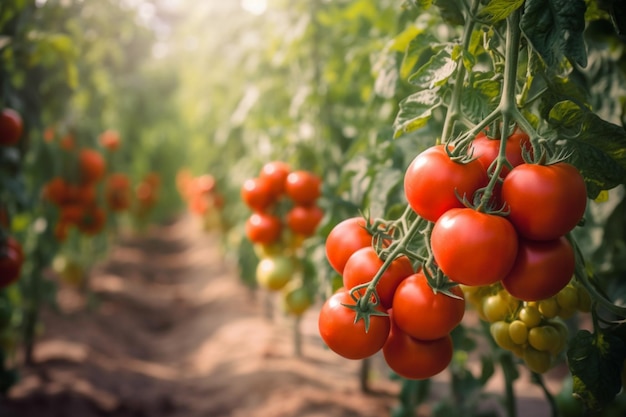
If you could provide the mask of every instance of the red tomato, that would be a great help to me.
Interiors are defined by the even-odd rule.
[[[314,234],[318,226],[324,215],[324,213],[322,209],[315,205],[309,206],[295,206],[287,213],[286,218],[287,226],[294,232],[304,236],[310,236]]]
[[[285,190],[286,180],[291,170],[290,166],[286,163],[281,161],[273,161],[265,164],[262,168],[259,177],[264,178],[268,180],[273,194],[276,196],[283,194]]]
[[[352,254],[345,265],[343,272],[343,286],[349,290],[356,286],[370,282],[381,268],[383,263],[372,246],[368,246],[357,250]],[[401,256],[392,261],[381,277],[376,286],[376,290],[381,304],[386,309],[391,307],[395,292],[398,285],[406,278],[414,273],[412,265],[409,259],[405,256]],[[361,291],[364,295],[365,290]]]
[[[327,259],[333,268],[341,275],[343,275],[343,271],[346,264],[351,255],[359,249],[365,247],[372,245],[372,235],[367,231],[364,217],[354,217],[342,221],[335,226],[330,232],[326,240],[325,246]]]
[[[273,193],[271,184],[269,180],[265,178],[252,178],[244,181],[241,191],[241,197],[243,201],[250,209],[261,212],[275,202],[275,196]]]
[[[318,322],[319,333],[327,346],[336,353],[348,359],[363,359],[373,355],[383,347],[390,331],[390,321],[389,316],[371,315],[370,319],[369,328],[366,332],[364,320],[360,320],[355,323],[355,311],[343,305],[356,305],[356,303],[346,290],[334,294],[326,300],[320,311]],[[379,311],[384,311],[379,305]]]
[[[572,246],[564,236],[550,241],[535,241],[520,239],[518,253],[514,266],[507,276],[502,281],[502,286],[514,297],[524,301],[536,301],[546,299],[555,295],[570,282],[575,269],[575,256]]]
[[[487,136],[486,132],[480,132],[469,147],[468,151],[473,157],[477,158],[484,168],[487,171],[498,155],[501,141]],[[506,145],[505,155],[508,162],[514,167],[525,163],[522,154],[523,147],[528,151],[532,150],[528,135],[518,128],[507,138]],[[500,172],[500,178],[504,178],[510,171],[509,167],[505,165]]]
[[[448,211],[438,219],[433,228],[431,238],[431,244],[433,255],[440,269],[453,281],[470,286],[490,285],[499,281],[510,271],[517,256],[518,238],[515,229],[507,219],[500,216],[479,212],[470,208],[456,208]]]
[[[426,341],[413,338],[401,330],[398,326],[394,324],[395,312],[392,310],[392,327],[388,338],[382,349],[385,360],[391,369],[399,375],[405,378],[412,379],[426,379],[434,376],[440,373],[450,364],[453,354],[453,346],[451,336],[447,334],[438,339]]]
[[[443,145],[436,145],[419,154],[410,164],[405,174],[404,183],[404,189],[407,200],[412,209],[419,215],[425,219],[434,222],[444,213],[451,208],[459,208],[464,206],[457,196],[464,197],[471,201],[476,190],[487,185],[488,181],[487,174],[478,160],[474,160],[464,164],[456,162],[450,159],[445,150]]]
[[[276,242],[280,239],[282,230],[282,224],[279,218],[265,213],[253,213],[246,222],[245,229],[246,235],[250,241],[254,243],[269,244]]]
[[[22,135],[23,129],[23,122],[21,116],[15,110],[8,108],[4,108],[0,113],[0,145],[10,146],[18,143]]]
[[[454,298],[440,292],[435,294],[422,271],[410,276],[401,282],[396,289],[392,304],[394,321],[402,331],[417,339],[424,340],[432,340],[442,338],[461,322],[465,311],[465,301],[462,290],[456,285],[449,291],[461,298]]]
[[[93,149],[83,148],[79,154],[79,162],[81,177],[83,183],[93,183],[99,181],[104,176],[106,169],[106,162],[100,153]]]
[[[21,246],[16,240],[9,238],[1,248],[0,246],[0,288],[4,288],[17,281],[20,275],[23,262],[23,254]]]
[[[298,205],[308,205],[313,203],[321,194],[321,179],[313,173],[308,171],[301,170],[291,172],[287,177],[285,186],[285,190],[288,196]]]
[[[550,165],[524,164],[514,168],[505,179],[502,188],[502,198],[506,203],[509,210],[508,218],[513,224],[520,235],[532,240],[551,240],[556,239],[573,229],[582,218],[586,209],[587,199],[586,188],[583,177],[573,165],[563,162]]]

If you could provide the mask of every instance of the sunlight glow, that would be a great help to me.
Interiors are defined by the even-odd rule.
[[[256,15],[260,15],[264,13],[267,8],[267,0],[241,0],[241,7],[245,10],[251,13]]]

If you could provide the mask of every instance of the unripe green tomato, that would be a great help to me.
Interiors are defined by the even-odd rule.
[[[268,257],[261,259],[256,269],[256,279],[258,284],[270,290],[281,290],[290,280],[295,271],[294,263],[292,259],[285,256],[278,255],[276,256]]]
[[[558,294],[557,292],[556,298],[557,302],[562,309],[571,310],[575,310],[578,306],[579,302],[578,297],[578,291],[573,286],[569,285],[562,289]]]
[[[284,253],[285,249],[282,243],[270,243],[272,244],[255,243],[253,247],[255,253],[259,259],[280,255]]]
[[[535,327],[530,329],[528,333],[528,341],[531,346],[537,350],[544,352],[552,352],[562,345],[558,331],[553,326],[546,325]]]
[[[557,318],[549,321],[548,325],[555,329],[558,336],[552,348],[551,353],[556,356],[567,346],[569,335],[569,331],[567,327],[564,322]]]
[[[551,355],[547,352],[539,351],[529,346],[524,349],[523,359],[530,370],[539,374],[544,373],[550,369],[551,365]]]
[[[510,335],[509,330],[509,323],[502,321],[496,321],[490,325],[490,332],[493,338],[497,345],[504,349],[513,351],[517,346],[513,341]]]
[[[299,285],[287,285],[283,290],[283,309],[289,314],[297,316],[301,315],[311,306],[312,302],[311,297],[306,288]]]
[[[519,320],[515,320],[510,323],[509,328],[509,334],[513,342],[518,345],[522,345],[526,343],[528,339],[528,329],[526,325],[523,321]]]
[[[483,300],[482,307],[482,311],[487,321],[493,323],[498,321],[505,320],[511,312],[509,302],[501,297],[498,293],[487,297]]]
[[[559,313],[559,309],[560,311],[559,305],[554,297],[552,297],[547,299],[539,301],[538,304],[538,309],[541,314],[546,318],[550,319],[556,317]]]
[[[538,326],[541,322],[542,318],[541,314],[537,308],[533,305],[527,305],[521,309],[519,313],[519,319],[525,323],[528,328],[532,328]]]

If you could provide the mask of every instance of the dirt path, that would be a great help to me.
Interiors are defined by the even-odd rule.
[[[369,417],[389,415],[399,388],[397,384],[374,372],[372,380],[375,396],[360,393],[357,376],[359,363],[341,359],[323,347],[316,333],[316,314],[314,310],[305,316],[302,323],[304,352],[301,358],[294,357],[290,321],[280,316],[268,321],[263,308],[263,297],[249,291],[237,280],[235,269],[223,260],[215,237],[203,234],[193,220],[187,218],[169,225],[156,227],[141,237],[125,236],[113,250],[109,261],[94,270],[90,281],[98,304],[97,308],[87,309],[83,300],[70,290],[60,292],[64,312],[45,311],[43,333],[35,351],[36,366],[21,371],[21,379],[6,401],[0,401],[0,415],[10,417],[90,417],[94,416],[171,417]]]

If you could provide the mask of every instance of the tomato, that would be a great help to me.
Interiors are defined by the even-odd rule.
[[[306,288],[300,285],[291,285],[293,286],[288,286],[283,289],[283,310],[289,314],[300,316],[311,306],[312,302],[311,296]]]
[[[498,321],[490,324],[490,333],[498,346],[502,348],[513,352],[517,355],[522,355],[521,347],[514,342],[511,336],[510,329],[510,323],[503,321]]]
[[[0,248],[0,288],[4,288],[18,280],[20,276],[22,265],[24,260],[21,245],[10,237]]]
[[[527,342],[528,338],[528,327],[523,321],[519,320],[515,320],[510,323],[508,331],[512,341],[518,345],[522,345]]]
[[[540,313],[546,318],[552,318],[556,317],[559,313],[560,308],[555,297],[550,298],[539,301],[537,306]]]
[[[371,315],[368,329],[366,332],[364,320],[360,319],[355,324],[355,311],[344,305],[354,306],[356,303],[347,291],[338,291],[326,300],[319,313],[318,326],[321,337],[328,347],[336,353],[348,359],[363,359],[373,355],[382,349],[389,335],[391,323],[388,315]],[[377,309],[380,313],[385,311],[379,305]]]
[[[121,211],[126,210],[130,207],[132,195],[131,192],[131,184],[127,175],[123,173],[114,173],[109,175],[106,181],[105,196],[109,208],[113,211]]]
[[[551,355],[547,352],[537,350],[529,346],[525,348],[523,354],[523,358],[528,368],[532,371],[536,373],[544,373],[550,369],[551,365]]]
[[[482,165],[487,172],[493,162],[498,157],[501,140],[488,137],[485,132],[480,132],[475,138],[469,148],[468,153],[477,159]],[[531,151],[531,147],[528,135],[518,128],[507,138],[506,144],[505,155],[508,162],[514,167],[525,163],[522,154],[522,149],[526,149],[527,151]],[[505,178],[510,171],[509,167],[505,165],[502,169],[499,176],[501,179]]]
[[[286,194],[298,205],[308,205],[313,203],[321,194],[321,179],[311,172],[302,170],[290,172],[286,178],[285,187]]]
[[[518,254],[513,267],[509,273],[502,281],[504,288],[513,296],[521,300],[528,301],[544,300],[555,295],[570,282],[575,268],[575,260],[573,248],[565,237],[549,241],[535,241],[520,239],[519,244]]]
[[[378,272],[383,263],[372,246],[369,246],[356,250],[350,257],[345,265],[343,272],[343,286],[349,290],[359,285],[369,283]],[[400,282],[415,272],[409,259],[404,255],[393,260],[376,285],[376,290],[379,300],[383,307],[387,309],[391,307],[395,292]],[[361,293],[365,292],[364,288]]]
[[[19,113],[12,109],[8,108],[4,108],[0,113],[0,145],[8,146],[18,144],[23,132],[23,121]]]
[[[536,327],[540,324],[542,320],[542,316],[537,307],[535,306],[526,305],[520,310],[519,315],[519,319],[525,323],[528,328]]]
[[[398,326],[393,323],[395,318],[395,313],[392,308],[391,312],[392,318],[392,327],[388,338],[382,349],[385,360],[389,367],[400,376],[410,379],[426,379],[434,376],[440,373],[450,364],[453,354],[453,346],[451,336],[447,334],[440,338],[432,340],[419,340],[402,331]]]
[[[568,310],[574,310],[578,307],[579,303],[579,299],[578,290],[572,285],[568,285],[556,294],[556,300],[560,308]]]
[[[372,245],[372,235],[367,231],[366,226],[365,219],[361,217],[354,217],[342,221],[332,229],[326,239],[325,248],[327,258],[332,267],[342,276],[344,268],[351,255],[359,249],[365,247]]]
[[[62,281],[63,282],[73,287],[80,287],[84,281],[84,269],[80,263],[63,255],[57,255],[53,260],[52,265],[53,269],[59,276]]]
[[[248,239],[253,243],[268,244],[272,244],[280,239],[282,230],[282,225],[281,221],[278,217],[263,213],[253,213],[246,222],[245,227],[245,232]]]
[[[447,211],[453,208],[459,208],[464,206],[459,197],[464,197],[471,201],[476,190],[487,185],[488,181],[487,174],[478,160],[473,160],[467,163],[456,162],[449,157],[443,145],[436,145],[419,154],[411,163],[406,171],[404,179],[404,189],[407,200],[412,209],[419,215],[425,219],[434,222]]]
[[[503,296],[502,292],[501,292],[483,298],[482,307],[483,314],[487,322],[494,322],[506,319],[514,314],[520,303]]]
[[[266,178],[252,178],[244,181],[241,190],[241,197],[243,201],[250,209],[260,212],[266,210],[269,206],[275,202],[275,197],[272,191],[271,184]]]
[[[295,263],[290,257],[286,256],[278,255],[261,259],[256,268],[256,277],[257,283],[265,288],[272,290],[280,290],[290,281],[295,271]]]
[[[431,244],[433,255],[440,269],[452,280],[462,284],[479,286],[493,284],[504,278],[511,269],[516,258],[518,246],[518,239],[516,231],[508,220],[500,216],[484,213],[468,208],[456,208],[448,211],[438,219],[433,228],[431,238]]]
[[[120,145],[120,135],[118,131],[109,129],[101,133],[98,138],[100,145],[109,150],[110,151],[114,151],[118,149]]]
[[[585,212],[587,201],[586,187],[582,176],[575,167],[564,162],[549,165],[523,164],[514,168],[505,179],[502,186],[502,197],[509,211],[508,218],[521,236],[534,240],[551,240],[556,239],[573,229],[582,218]]]
[[[399,284],[395,292],[392,304],[394,321],[400,329],[415,338],[422,340],[432,340],[441,338],[452,331],[462,320],[465,310],[465,301],[462,291],[458,286],[452,287],[450,291],[460,298],[454,298],[440,292],[434,293],[422,271],[408,277]]]
[[[265,164],[262,168],[259,177],[268,180],[273,196],[279,196],[285,192],[286,180],[291,170],[289,164],[281,161],[273,161]]]
[[[91,183],[99,181],[104,176],[106,168],[105,160],[99,152],[93,149],[83,148],[79,154],[79,164],[82,182],[85,183]]]
[[[322,209],[316,205],[304,206],[296,205],[286,214],[286,222],[288,227],[295,233],[305,236],[310,236],[314,234],[318,226],[324,215],[324,213]]]
[[[93,236],[101,232],[105,225],[106,221],[106,212],[99,207],[95,206],[86,207],[81,217],[76,225],[81,232],[87,235]]]

